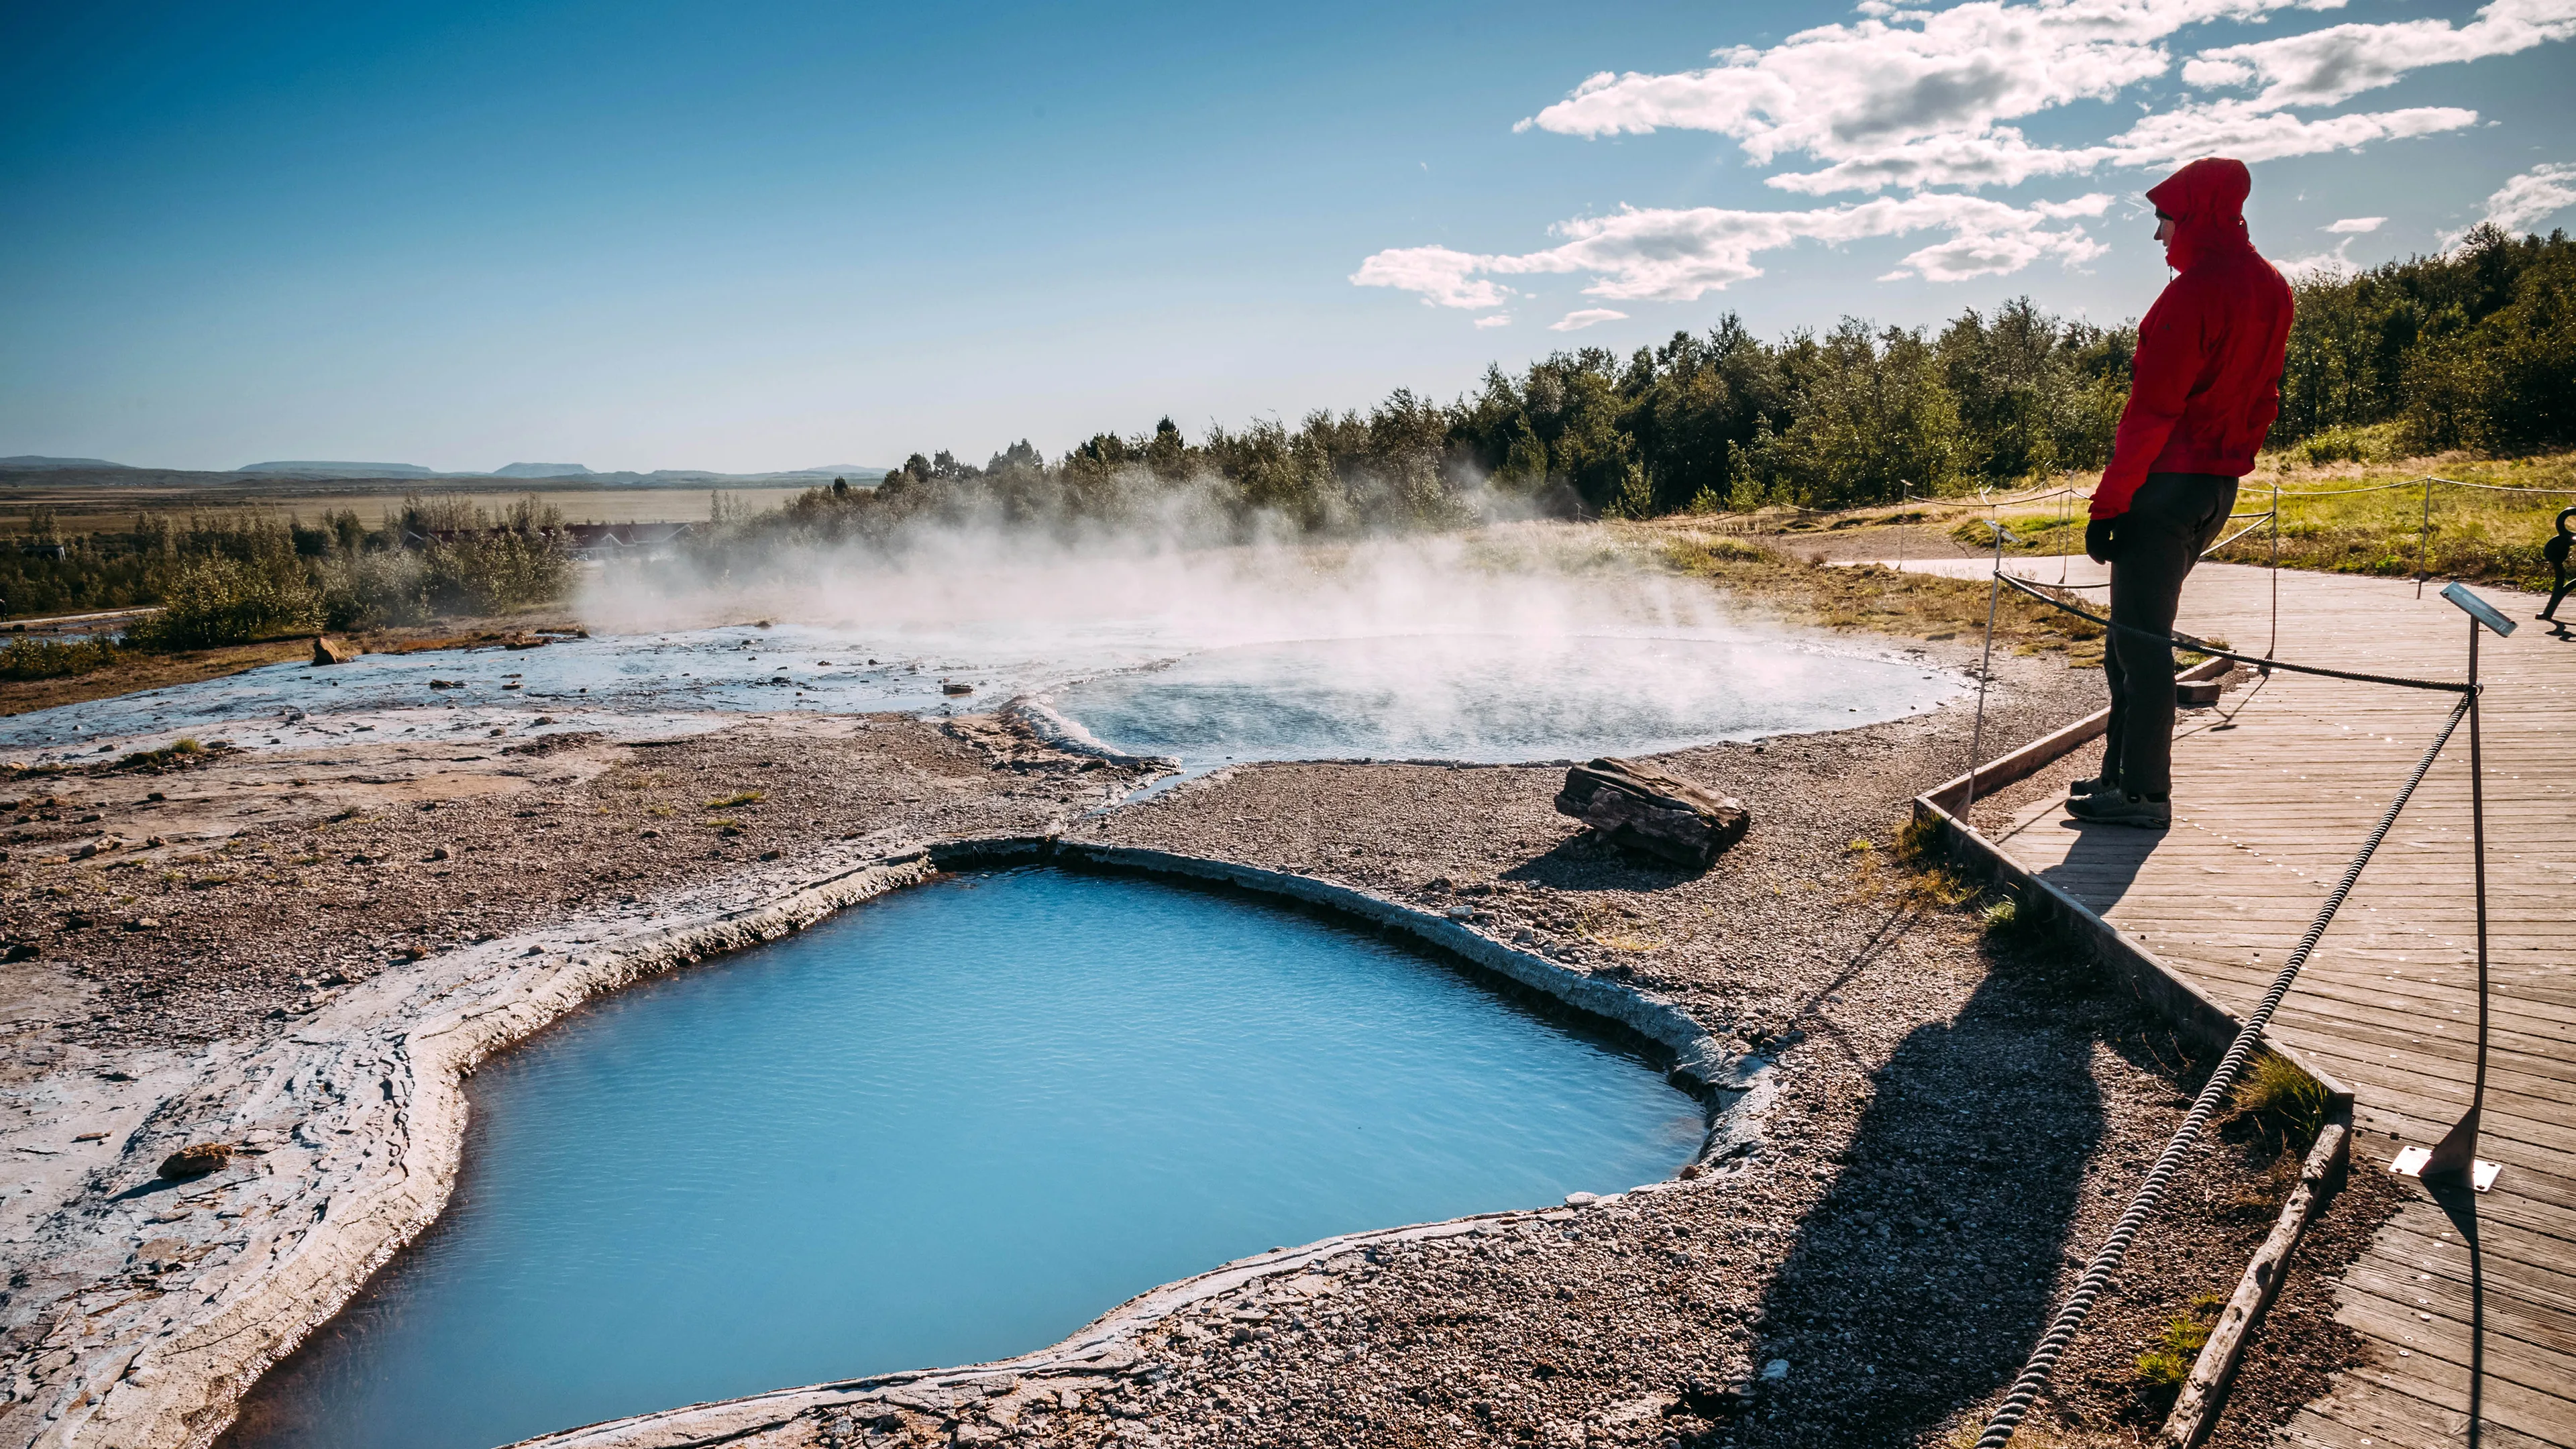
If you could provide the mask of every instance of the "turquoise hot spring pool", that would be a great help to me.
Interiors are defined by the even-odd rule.
[[[247,1449],[483,1449],[544,1431],[680,1404],[880,1371],[991,1359],[1043,1348],[1134,1293],[1276,1245],[1628,1187],[1667,1176],[1698,1147],[1704,1112],[1631,1050],[1502,996],[1443,959],[1317,915],[1151,880],[1036,868],[951,876],[852,908],[799,935],[630,988],[591,1004],[477,1072],[461,1179],[445,1214],[252,1393],[226,1444]]]

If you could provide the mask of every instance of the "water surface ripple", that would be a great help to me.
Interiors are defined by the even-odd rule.
[[[256,1390],[228,1444],[275,1449],[482,1449],[539,1432],[684,1403],[877,1371],[991,1359],[1044,1347],[1133,1293],[1275,1245],[1627,1187],[1665,1176],[1697,1146],[1701,1109],[1639,1060],[1519,1007],[1430,957],[1325,919],[1152,881],[1033,869],[947,878],[847,911],[803,934],[603,998],[476,1074],[463,1175],[444,1217]]]

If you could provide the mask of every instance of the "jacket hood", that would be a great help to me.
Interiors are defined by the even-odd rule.
[[[2205,158],[2191,162],[2145,193],[2157,210],[2175,219],[2176,226],[2166,248],[2167,261],[2179,272],[2200,258],[2238,249],[2252,250],[2241,208],[2250,193],[2250,172],[2242,162],[2229,158]]]

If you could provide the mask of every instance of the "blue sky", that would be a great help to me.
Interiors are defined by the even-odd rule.
[[[945,446],[973,459],[1025,435],[1053,454],[1090,433],[1366,405],[1400,384],[1444,396],[1562,345],[1637,346],[1736,311],[1765,335],[1851,313],[1913,326],[2018,295],[2106,321],[2137,315],[2165,276],[2136,195],[2181,156],[2212,148],[2258,158],[2252,227],[2269,256],[2366,264],[2430,249],[2490,213],[2541,230],[2576,222],[2576,0],[2440,6],[2373,0],[1998,0],[1922,13],[1869,5],[1127,7],[628,4],[10,6],[0,17],[0,449],[206,469],[286,457],[404,461],[457,470],[525,461],[739,470],[882,462]]]

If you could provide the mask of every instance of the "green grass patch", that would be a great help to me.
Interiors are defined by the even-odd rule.
[[[727,809],[760,803],[765,798],[765,792],[758,790],[745,790],[720,798],[707,800],[702,807],[709,810]]]
[[[2177,1393],[2189,1377],[2199,1354],[2209,1340],[2217,1313],[2224,1305],[2224,1300],[2210,1295],[2195,1296],[2187,1313],[2169,1319],[2150,1348],[2135,1360],[2135,1376],[2144,1386],[2163,1393]]]
[[[1680,573],[1708,580],[1753,603],[1764,605],[1791,619],[1837,629],[1865,629],[1879,633],[1933,639],[1983,633],[1988,617],[1990,586],[1988,581],[1900,571],[1873,566],[1834,566],[1814,562],[1734,536],[1673,525],[1648,524],[1666,567]],[[2098,665],[2102,628],[2009,589],[1995,603],[1997,641],[2029,651],[2067,650],[2070,666]]]
[[[2232,1086],[2229,1121],[2248,1120],[2302,1148],[2313,1141],[2322,1127],[2329,1103],[2324,1086],[2276,1052],[2263,1052],[2246,1065]]]
[[[2255,516],[2271,508],[2275,484],[2281,490],[2278,558],[2284,568],[2410,578],[2421,560],[2429,575],[2546,593],[2554,576],[2541,552],[2559,510],[2576,504],[2576,453],[2481,461],[2452,456],[2382,460],[2387,450],[2370,439],[2384,429],[2325,434],[2264,458],[2240,484],[2236,512]],[[2085,504],[2077,498],[2002,510],[2001,518],[2016,538],[2006,552],[2021,556],[2081,555]],[[2274,559],[2274,539],[2270,527],[2258,527],[2210,556],[2222,561],[2263,567]],[[1958,524],[1949,535],[1967,548],[1990,546],[1981,517]],[[2418,480],[2429,475],[2489,489],[2433,483],[2428,491]],[[2228,525],[2229,533],[2256,521],[2242,516]]]

